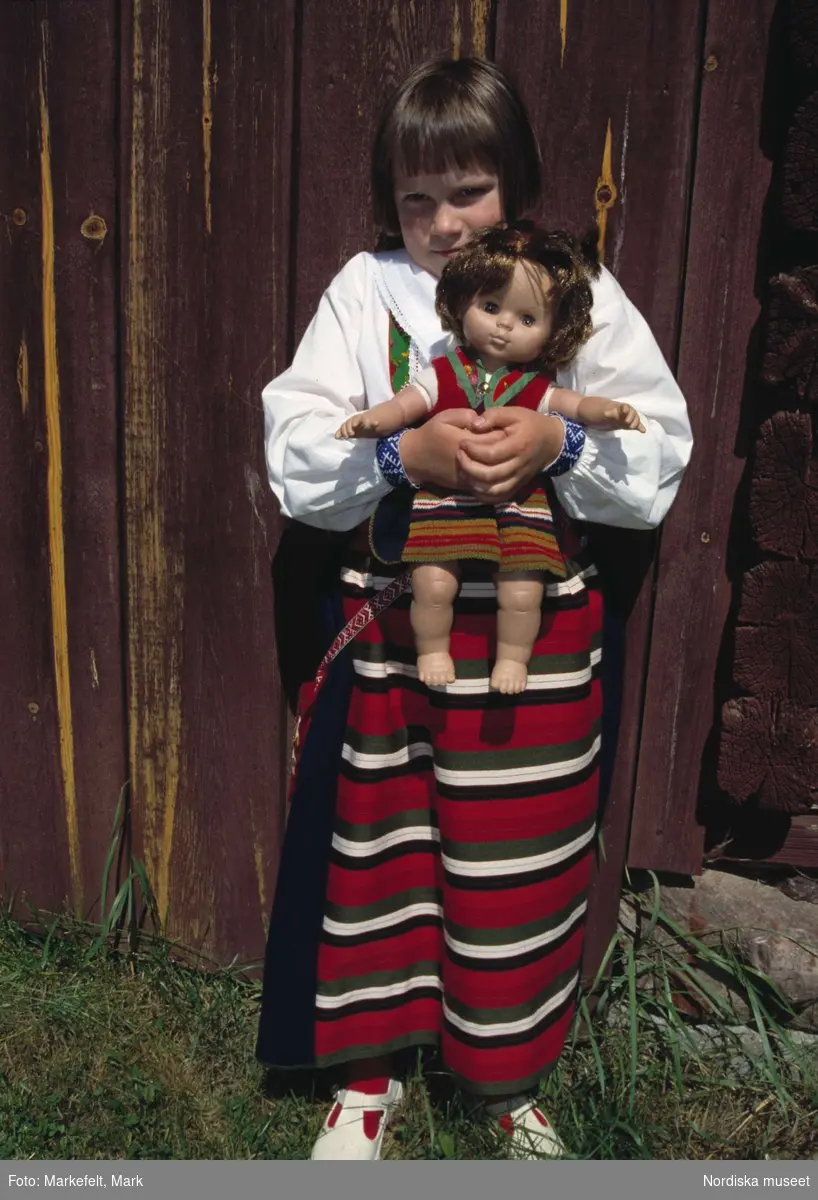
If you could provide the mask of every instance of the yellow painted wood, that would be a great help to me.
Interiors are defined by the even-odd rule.
[[[598,179],[595,194],[595,204],[599,229],[598,250],[600,261],[604,261],[607,220],[607,212],[616,202],[617,192],[612,173],[612,126],[609,118],[607,125],[601,173]]]
[[[51,161],[51,140],[47,93],[47,23],[43,21],[39,81],[41,196],[42,309],[44,361],[44,392],[48,457],[47,484],[50,584],[53,652],[61,766],[73,906],[80,916],[83,909],[83,893],[75,775],[74,744],[69,657],[62,481],[62,450],[56,320],[54,212]],[[24,356],[23,374],[27,394],[27,356]]]
[[[483,57],[487,56],[489,22],[491,10],[491,0],[472,0],[473,54]]]
[[[563,66],[567,41],[568,1],[569,0],[560,0],[560,30],[561,50],[560,65]]]
[[[254,860],[262,923],[266,922],[270,909],[265,883],[265,869],[263,849],[257,837],[255,837],[253,846]]]
[[[164,132],[169,110],[169,68],[161,21],[154,24],[154,41],[146,48],[143,37],[143,0],[134,0],[132,63],[133,81],[128,244],[128,272],[126,337],[128,372],[126,379],[128,401],[125,446],[125,474],[128,535],[126,540],[129,602],[129,741],[134,805],[138,808],[144,839],[143,854],[163,923],[170,908],[170,872],[181,765],[182,717],[181,677],[183,588],[182,545],[167,536],[162,454],[168,403],[165,368],[167,226],[165,204],[152,167],[155,144]],[[152,139],[149,147],[147,103],[151,103]]]

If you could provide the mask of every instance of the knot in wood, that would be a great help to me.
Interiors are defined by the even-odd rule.
[[[604,181],[600,181],[597,187],[595,196],[597,207],[604,209],[610,208],[614,204],[616,197],[616,190],[614,186]]]
[[[104,240],[107,233],[107,225],[104,219],[96,214],[92,214],[82,223],[81,232],[84,237],[89,240]]]
[[[27,214],[24,209],[17,207],[12,211],[12,221],[16,226],[21,227],[25,225],[27,221]]]
[[[704,70],[709,73],[714,71],[718,68],[719,64],[717,57],[713,54],[709,54],[704,63]]]

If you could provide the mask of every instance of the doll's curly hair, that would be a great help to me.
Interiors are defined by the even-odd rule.
[[[549,300],[555,307],[551,336],[539,357],[530,365],[544,371],[553,371],[570,363],[592,332],[591,312],[592,302],[591,281],[600,273],[596,246],[597,232],[593,230],[580,240],[563,231],[546,230],[529,222],[520,222],[479,230],[465,248],[446,264],[437,287],[436,310],[444,327],[465,345],[462,317],[476,296],[504,288],[518,262],[532,263],[546,272],[552,284]]]

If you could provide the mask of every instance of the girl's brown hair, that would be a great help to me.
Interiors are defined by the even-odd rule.
[[[541,191],[540,152],[530,119],[513,84],[492,62],[477,58],[452,59],[441,57],[423,63],[412,71],[382,109],[373,144],[371,179],[375,221],[382,229],[397,235],[400,226],[394,200],[394,182],[397,174],[412,175],[441,172],[453,168],[464,170],[478,164],[498,173],[504,216],[513,221],[537,204]]]
[[[458,340],[465,343],[462,320],[465,311],[477,296],[505,288],[518,262],[531,264],[546,273],[552,284],[548,300],[554,307],[551,336],[541,355],[531,365],[550,372],[570,363],[592,332],[591,311],[593,300],[590,283],[599,273],[595,230],[580,240],[563,231],[547,231],[528,222],[519,222],[477,232],[467,246],[446,263],[437,288],[436,309],[444,328],[454,333]]]

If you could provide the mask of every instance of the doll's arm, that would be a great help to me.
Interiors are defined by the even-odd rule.
[[[646,429],[638,413],[630,404],[611,400],[598,396],[585,396],[571,389],[556,387],[548,393],[548,409],[580,424],[602,430],[628,429],[645,433]]]
[[[430,411],[430,403],[428,395],[418,387],[410,385],[403,388],[388,401],[378,404],[367,410],[357,413],[345,421],[335,434],[337,439],[362,438],[380,438],[391,435],[401,429],[414,425]]]

